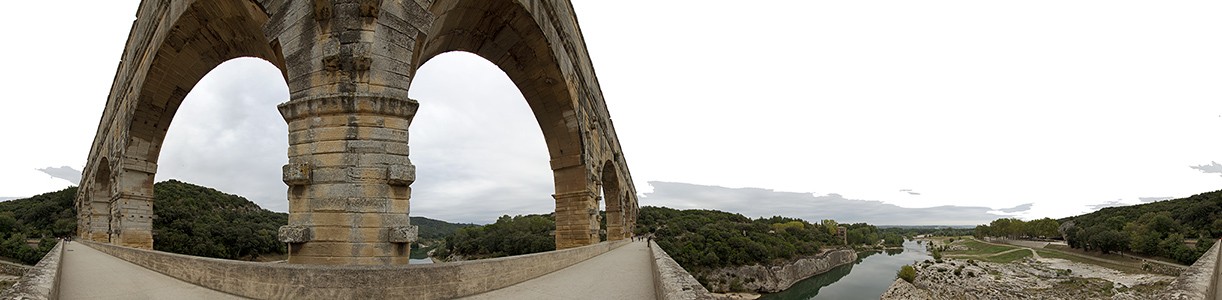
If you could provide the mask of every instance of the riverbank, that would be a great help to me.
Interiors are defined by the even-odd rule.
[[[791,262],[779,265],[766,266],[757,264],[753,265],[721,268],[710,271],[696,273],[697,278],[702,278],[712,292],[720,293],[745,291],[763,293],[771,293],[785,290],[797,282],[815,275],[820,274],[839,266],[854,263],[857,259],[857,252],[850,249],[840,249],[823,252],[815,256],[799,259]]]
[[[926,261],[916,264],[917,276],[912,284],[898,279],[881,299],[909,299],[916,296],[925,299],[1143,299],[1159,299],[1161,293],[1174,278],[1170,276],[1144,273],[1126,273],[1095,265],[1080,263],[1058,258],[1044,258],[1037,255],[1008,263],[999,263],[958,259],[946,259],[941,263]]]

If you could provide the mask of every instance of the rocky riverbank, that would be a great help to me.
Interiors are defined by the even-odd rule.
[[[843,249],[827,251],[813,257],[799,259],[783,265],[764,266],[759,264],[744,266],[722,268],[711,271],[693,274],[706,281],[711,292],[746,291],[768,293],[777,292],[788,288],[795,283],[812,276],[826,272],[834,267],[855,262],[858,256],[854,250]]]
[[[1165,288],[1175,277],[1153,274],[1129,274],[1098,266],[1051,258],[1027,258],[1013,263],[993,263],[954,259],[948,259],[941,263],[926,261],[917,264],[917,275],[913,284],[898,279],[881,299],[1161,299]]]

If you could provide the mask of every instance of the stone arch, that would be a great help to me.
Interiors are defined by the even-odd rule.
[[[603,165],[600,177],[604,198],[606,210],[607,240],[611,241],[623,239],[627,237],[625,227],[627,221],[625,217],[625,194],[614,163],[608,159]]]
[[[81,180],[93,183],[87,186],[81,185],[79,193],[84,194],[85,198],[77,203],[78,221],[78,235],[85,239],[100,242],[109,242],[111,203],[113,199],[113,187],[111,183],[112,174],[109,159],[101,156],[93,166],[93,175]]]
[[[153,182],[161,147],[173,117],[187,94],[204,75],[223,62],[240,57],[255,57],[263,59],[284,70],[284,60],[277,44],[265,38],[262,30],[270,15],[259,2],[251,0],[196,0],[192,1],[143,1],[112,89],[90,160],[94,161],[99,156],[114,157],[113,179],[116,189],[109,206],[109,242],[140,248],[152,248]],[[99,228],[91,225],[89,236],[96,236]]]
[[[550,16],[527,10],[530,3],[506,0],[486,1],[458,0],[442,0],[433,2],[428,11],[434,16],[432,26],[417,35],[414,55],[409,65],[419,66],[438,54],[451,51],[464,51],[478,55],[495,64],[514,82],[532,110],[546,141],[554,177],[557,227],[556,240],[558,250],[598,242],[596,183],[591,180],[593,173],[582,135],[582,124],[578,98],[583,97],[581,83],[571,78],[575,63],[566,59],[567,52],[555,53],[555,46],[567,47],[573,45],[555,45],[557,32],[547,21],[535,18]]]

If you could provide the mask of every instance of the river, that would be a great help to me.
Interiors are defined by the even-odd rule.
[[[882,252],[876,251],[867,251],[858,253],[858,260],[852,264],[848,264],[834,268],[822,274],[816,275],[796,283],[788,289],[777,293],[763,295],[760,299],[767,300],[826,299],[869,299],[876,300],[884,293],[895,280],[897,272],[901,266],[928,259],[932,259],[924,245],[911,240],[903,242],[903,249],[890,249]]]

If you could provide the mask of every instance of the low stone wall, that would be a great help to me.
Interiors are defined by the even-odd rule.
[[[802,258],[780,265],[767,266],[758,264],[722,268],[700,274],[709,284],[709,288],[715,292],[730,292],[735,285],[742,290],[766,293],[774,293],[787,289],[797,282],[828,271],[836,267],[853,263],[857,260],[857,251],[849,249],[842,249],[824,252],[812,257]]]
[[[1192,266],[1182,272],[1180,276],[1172,282],[1168,288],[1168,299],[1186,300],[1191,299],[1215,299],[1217,275],[1219,271],[1219,254],[1219,247],[1222,243],[1222,241],[1214,244],[1212,248],[1201,256]]]
[[[398,266],[336,266],[258,263],[199,257],[124,247],[108,244],[84,243],[95,249],[138,265],[196,285],[235,295],[258,299],[444,299],[473,295],[502,288],[559,270],[624,245],[628,241],[618,241],[556,251],[501,258],[447,263]]]
[[[22,276],[34,267],[19,264],[2,261],[0,261],[0,274],[6,275],[17,276]]]
[[[58,299],[58,288],[60,270],[62,269],[61,262],[63,251],[64,242],[61,241],[53,248],[32,268],[26,272],[14,286],[0,293],[0,299],[8,300],[11,299]]]
[[[651,256],[653,260],[652,270],[653,272],[655,292],[656,298],[660,300],[668,300],[713,299],[712,294],[706,289],[663,250],[655,244],[650,241]]]

